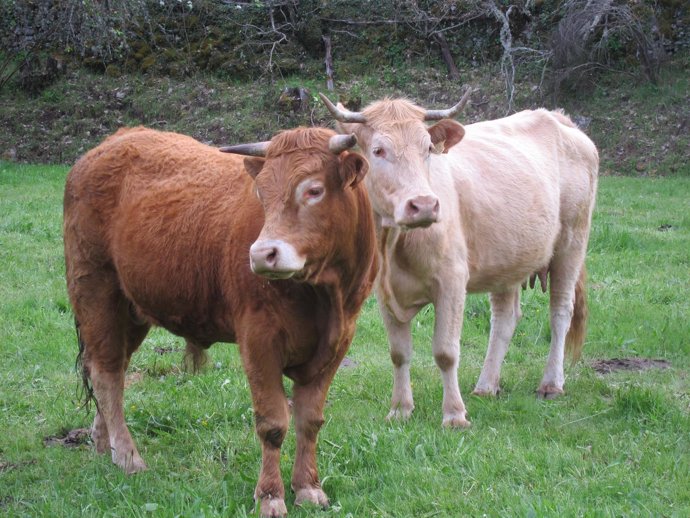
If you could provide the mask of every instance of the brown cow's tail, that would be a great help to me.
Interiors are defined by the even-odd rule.
[[[585,264],[583,262],[575,289],[573,314],[568,332],[565,341],[565,347],[566,353],[570,355],[572,360],[573,365],[580,359],[585,340],[588,312],[586,294],[586,278],[587,276]]]
[[[208,363],[208,356],[204,348],[189,340],[186,340],[186,347],[183,360],[185,370],[192,373],[197,373]]]
[[[81,333],[79,321],[75,317],[75,328],[79,348],[75,363],[75,370],[82,375],[82,383],[77,393],[77,401],[82,402],[83,400],[82,407],[89,411],[91,401],[97,404],[94,394],[88,370],[84,364],[83,359],[85,349],[85,345]]]

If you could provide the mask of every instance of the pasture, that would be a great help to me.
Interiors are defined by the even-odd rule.
[[[427,307],[414,323],[415,354],[411,371],[416,408],[410,422],[386,422],[393,376],[385,335],[373,298],[366,303],[353,345],[330,390],[318,453],[319,472],[332,507],[328,510],[294,508],[294,495],[286,494],[289,516],[396,517],[468,516],[689,516],[690,504],[690,178],[651,179],[603,177],[600,185],[588,255],[590,324],[582,362],[566,371],[566,395],[551,402],[534,398],[548,351],[548,297],[537,290],[523,292],[523,316],[507,355],[498,399],[482,399],[470,395],[483,361],[489,330],[489,307],[486,295],[470,296],[466,308],[459,379],[472,427],[464,431],[441,430],[441,381],[430,350],[434,311]],[[68,447],[62,439],[68,431],[90,426],[94,415],[79,404],[80,377],[74,371],[77,344],[65,287],[61,229],[65,167],[14,165],[0,162],[0,352],[0,514],[7,516],[251,516],[261,450],[254,432],[250,394],[235,345],[217,344],[210,349],[211,365],[198,376],[180,370],[184,341],[158,329],[151,333],[130,365],[125,405],[129,427],[150,470],[129,478],[77,436]],[[668,361],[643,371],[623,370],[600,375],[594,361],[631,356]],[[290,430],[283,451],[283,479],[288,483],[294,457],[294,432]]]

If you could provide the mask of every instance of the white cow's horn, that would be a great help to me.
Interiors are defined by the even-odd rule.
[[[336,135],[332,136],[329,140],[329,149],[332,153],[337,154],[341,153],[341,152],[351,148],[357,143],[357,139],[354,133],[347,135]]]
[[[362,113],[358,112],[353,112],[346,109],[337,107],[323,94],[319,92],[319,95],[322,100],[335,119],[341,122],[360,123],[366,123],[366,119]]]
[[[265,157],[270,141],[260,142],[252,143],[221,147],[220,150],[221,152],[238,154],[243,155],[261,157]]]
[[[454,117],[458,113],[462,110],[469,100],[470,95],[474,91],[470,86],[467,90],[460,101],[454,106],[448,109],[444,110],[426,110],[425,121],[431,121],[445,119]]]

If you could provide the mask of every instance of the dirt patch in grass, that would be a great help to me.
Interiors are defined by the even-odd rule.
[[[348,357],[345,357],[342,361],[339,368],[350,368],[357,367],[360,363]]]
[[[153,349],[156,354],[163,355],[173,353],[181,351],[181,348],[177,347],[158,347],[158,346]]]
[[[90,439],[91,434],[91,430],[86,428],[79,428],[70,430],[57,435],[49,436],[44,439],[44,445],[49,447],[52,446],[77,447],[87,443]]]
[[[660,359],[638,358],[615,358],[592,361],[591,366],[596,372],[603,374],[608,374],[617,371],[643,371],[654,368],[663,369],[669,368],[672,365],[666,360]]]

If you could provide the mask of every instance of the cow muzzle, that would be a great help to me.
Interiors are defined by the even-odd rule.
[[[293,246],[281,240],[269,239],[267,240],[257,240],[250,248],[250,264],[252,271],[256,274],[272,279],[286,279],[291,277],[303,269],[306,261],[305,257],[301,257]]]
[[[440,203],[438,197],[431,195],[423,195],[410,198],[403,202],[396,211],[395,218],[395,223],[400,226],[410,228],[428,227],[439,220]]]

